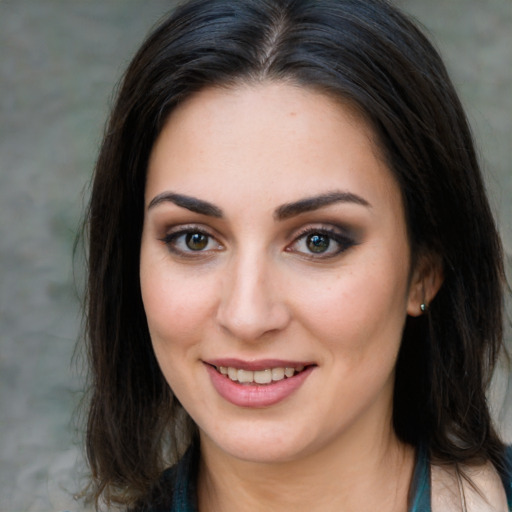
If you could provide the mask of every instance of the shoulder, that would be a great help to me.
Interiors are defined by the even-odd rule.
[[[510,472],[504,479],[490,462],[479,466],[463,465],[457,469],[452,465],[445,466],[433,465],[431,469],[432,497],[432,512],[443,512],[465,510],[469,512],[507,512],[509,508],[507,501],[507,496],[511,483],[511,477]],[[512,450],[508,450],[508,456],[512,463]]]

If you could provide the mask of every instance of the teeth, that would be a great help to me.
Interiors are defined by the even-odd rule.
[[[237,378],[238,382],[243,383],[251,383],[254,381],[255,377],[254,372],[240,369],[237,372]]]
[[[300,365],[294,368],[292,367],[280,367],[255,371],[239,369],[232,367],[217,367],[217,369],[221,374],[226,376],[233,381],[236,381],[243,384],[249,384],[253,383],[260,384],[268,384],[272,382],[276,382],[288,378],[293,377],[296,373],[301,372],[304,368],[304,366]]]
[[[272,373],[270,369],[265,369],[267,370],[258,371],[254,371],[254,382],[258,383],[259,384],[267,384],[271,382],[272,382]]]
[[[288,378],[293,376],[295,372],[295,369],[293,368],[285,368],[284,371],[285,376],[288,377]]]
[[[284,368],[275,368],[271,370],[272,376],[272,380],[274,381],[278,381],[284,379],[285,375],[285,371]]]

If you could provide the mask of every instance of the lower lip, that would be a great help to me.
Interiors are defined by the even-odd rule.
[[[314,365],[309,367],[289,378],[263,385],[253,384],[242,384],[232,380],[221,374],[213,367],[209,365],[205,365],[215,389],[220,396],[229,402],[239,407],[256,408],[268,407],[276,404],[286,399],[302,385],[314,369]]]

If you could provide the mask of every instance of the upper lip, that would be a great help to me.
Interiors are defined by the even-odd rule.
[[[230,367],[243,370],[252,371],[257,371],[274,368],[293,368],[310,366],[316,364],[310,361],[297,361],[277,359],[264,359],[248,361],[236,358],[220,358],[218,359],[212,359],[204,360],[205,363],[216,367]]]

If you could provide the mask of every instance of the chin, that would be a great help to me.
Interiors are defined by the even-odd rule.
[[[239,427],[223,429],[222,433],[215,433],[211,436],[200,429],[201,441],[203,448],[205,443],[226,454],[243,461],[259,464],[286,463],[304,457],[311,453],[317,452],[320,447],[312,432],[297,428],[297,424],[281,425],[274,424],[265,426],[252,423],[248,425],[240,425]]]

